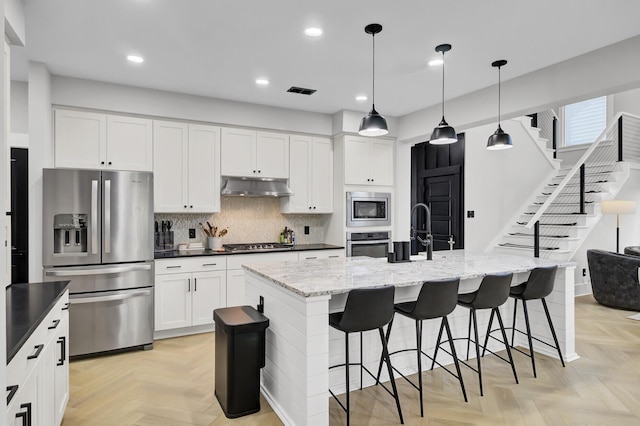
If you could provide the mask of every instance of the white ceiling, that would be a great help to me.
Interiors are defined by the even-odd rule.
[[[400,116],[441,102],[441,67],[427,67],[427,61],[437,56],[434,46],[448,42],[454,47],[446,56],[446,98],[452,98],[495,84],[498,74],[490,65],[493,60],[507,59],[510,63],[501,70],[504,81],[639,34],[640,0],[488,0],[400,0],[269,0],[24,0],[27,47],[12,49],[12,79],[26,80],[27,60],[44,62],[53,74],[323,113],[334,113],[342,109],[368,111],[371,101],[355,102],[355,95],[366,94],[371,99],[372,39],[363,30],[368,23],[381,23],[383,30],[376,38],[376,108],[383,115]],[[317,89],[313,96],[285,93],[291,85]],[[302,31],[309,26],[320,26],[325,33],[317,39],[307,38]],[[130,53],[145,57],[144,64],[135,65],[124,59]],[[254,80],[264,76],[272,82],[268,87],[256,87]]]

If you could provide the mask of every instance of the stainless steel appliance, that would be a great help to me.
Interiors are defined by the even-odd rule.
[[[289,251],[293,249],[293,244],[275,243],[250,243],[248,244],[227,244],[222,246],[228,251],[236,253],[243,252],[261,252],[284,251]]]
[[[43,169],[43,260],[45,281],[70,280],[70,355],[75,356],[133,347],[151,348],[153,343],[153,292],[154,288],[153,237],[153,175],[149,172],[107,171],[63,169]]]
[[[353,227],[376,226],[391,226],[391,218],[390,216],[391,208],[390,204],[391,198],[391,193],[360,192],[346,192],[346,227]]]
[[[382,257],[386,258],[389,251],[391,242],[390,232],[347,232],[347,257],[357,256]]]

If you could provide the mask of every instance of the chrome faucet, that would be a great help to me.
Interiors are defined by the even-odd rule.
[[[411,212],[410,220],[411,224],[410,237],[411,240],[416,240],[422,244],[426,248],[427,256],[427,260],[432,260],[433,244],[433,237],[431,233],[431,215],[430,210],[426,204],[422,203],[417,203],[412,207]],[[426,230],[416,230],[414,227],[414,211],[419,207],[423,207],[426,212]],[[424,238],[420,238],[419,234],[425,234]]]

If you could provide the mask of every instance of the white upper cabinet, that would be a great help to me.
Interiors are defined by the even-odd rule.
[[[153,144],[152,139],[152,121],[148,119],[104,114],[82,111],[56,109],[54,121],[54,159],[56,167],[145,171],[152,171]]]
[[[198,125],[176,122],[154,121],[154,211],[169,213],[184,212],[211,213],[220,211],[220,128],[212,126]]]
[[[350,185],[366,185],[393,186],[394,142],[389,140],[356,136],[345,136],[344,141],[344,158],[345,184]]]
[[[289,197],[281,197],[281,212],[286,213],[333,213],[333,149],[331,140],[327,138],[318,138],[305,136],[291,135],[290,140],[290,177],[289,186],[294,194]]]
[[[221,155],[223,159],[221,165],[221,175],[226,176],[265,178],[280,178],[285,179],[289,177],[289,135],[285,134],[268,132],[258,132],[250,130],[229,128],[222,128]]]

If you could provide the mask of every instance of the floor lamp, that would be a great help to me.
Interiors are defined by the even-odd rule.
[[[634,214],[636,211],[636,201],[614,200],[603,200],[601,207],[601,212],[604,214],[616,214],[617,219],[616,224],[616,252],[619,253],[619,230],[620,226],[619,217],[622,214]]]

